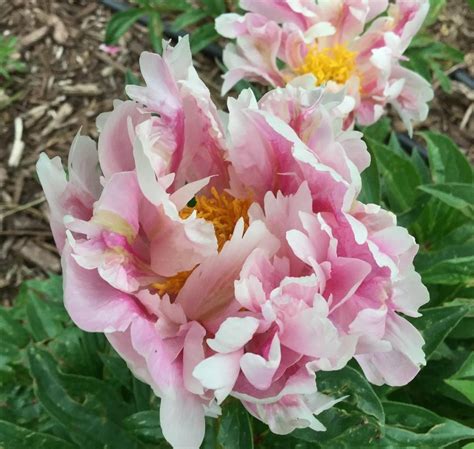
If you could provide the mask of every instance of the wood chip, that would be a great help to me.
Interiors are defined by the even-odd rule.
[[[67,86],[61,86],[61,90],[64,94],[68,95],[79,96],[96,96],[101,94],[102,92],[97,84],[87,83],[89,84],[78,84]]]
[[[23,133],[23,122],[21,117],[16,117],[14,123],[14,130],[15,128],[14,136],[14,140],[12,148],[8,162],[8,167],[16,167],[19,165],[21,158],[23,154],[24,147],[25,145],[22,139]]]
[[[33,240],[28,240],[22,248],[18,251],[24,259],[33,264],[37,266],[41,269],[46,272],[59,272],[60,266],[59,257],[49,251],[42,248],[36,244]]]
[[[20,41],[20,47],[23,51],[24,50],[30,47],[40,41],[47,35],[49,30],[49,26],[44,26],[35,30],[23,37]]]

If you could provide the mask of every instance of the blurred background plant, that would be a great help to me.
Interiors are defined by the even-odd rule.
[[[19,60],[20,56],[16,49],[17,43],[17,38],[13,36],[0,36],[0,81],[2,77],[6,80],[10,80],[12,73],[24,71],[26,68],[25,64]]]
[[[454,66],[462,62],[464,58],[463,52],[436,39],[430,28],[436,23],[439,15],[446,6],[446,0],[430,0],[430,9],[422,29],[412,41],[405,54],[408,59],[404,65],[418,73],[430,82],[436,81],[446,93],[451,91],[451,81],[446,71]]]
[[[164,34],[183,34],[187,32],[191,33],[190,39],[192,52],[197,53],[219,38],[214,26],[214,19],[224,13],[235,8],[238,0],[133,0],[127,9],[117,12],[113,15],[106,28],[105,41],[107,45],[117,44],[120,37],[127,32],[134,23],[142,18],[146,18],[151,43],[155,51],[161,53],[162,49],[161,41]],[[106,1],[105,3],[120,9],[124,7],[124,3],[113,1]]]
[[[18,98],[21,94],[11,95],[7,94],[6,89],[11,82],[11,78],[14,73],[26,71],[26,66],[20,59],[20,55],[17,50],[17,38],[13,36],[4,36],[0,35],[0,110],[6,107]]]

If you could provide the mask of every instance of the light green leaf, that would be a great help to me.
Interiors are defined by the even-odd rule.
[[[192,8],[187,11],[177,16],[173,23],[172,27],[174,31],[179,31],[204,19],[208,16],[207,12],[202,9],[192,9]]]
[[[253,440],[253,433],[249,415],[247,412],[239,402],[233,401],[224,408],[220,421],[220,425],[217,436],[217,439],[220,445],[227,449],[253,449],[254,445]]]
[[[27,448],[36,449],[79,449],[78,446],[59,438],[43,433],[36,432],[5,421],[0,421],[0,448],[5,449],[23,449]]]
[[[447,183],[451,182],[464,183],[472,183],[473,179],[472,169],[468,161],[451,139],[444,135],[428,131],[420,133],[427,143],[428,154],[433,181],[436,183]]]
[[[467,217],[474,220],[474,185],[465,183],[449,183],[445,184],[422,185],[417,188],[431,195],[450,207],[458,210]]]
[[[446,383],[459,392],[464,396],[474,405],[474,353],[471,353],[464,362],[458,371],[449,379],[445,380]]]
[[[128,31],[129,28],[140,18],[146,14],[146,10],[139,8],[132,8],[125,11],[114,13],[107,25],[105,35],[105,40],[106,44],[116,44],[119,38]]]
[[[162,20],[160,15],[157,11],[153,11],[148,15],[149,19],[148,28],[150,40],[153,48],[155,52],[161,54],[163,49],[162,48],[162,43],[163,25]]]

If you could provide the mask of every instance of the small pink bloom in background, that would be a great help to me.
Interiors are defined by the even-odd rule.
[[[427,102],[433,98],[432,87],[421,76],[401,66],[403,55],[411,40],[420,28],[429,9],[429,0],[398,0],[390,5],[388,0],[339,0],[319,2],[308,0],[285,1],[277,0],[256,1],[252,0],[240,0],[240,6],[249,12],[242,16],[234,13],[225,14],[216,19],[216,30],[225,37],[236,41],[227,45],[224,51],[224,62],[229,70],[224,76],[223,92],[225,93],[242,78],[274,87],[283,86],[289,81],[303,75],[313,76],[313,83],[325,86],[331,92],[346,91],[354,100],[354,108],[346,123],[347,127],[355,121],[362,125],[368,125],[377,121],[384,113],[389,103],[396,109],[411,134],[412,122],[424,120],[428,112]]]
[[[364,205],[356,200],[361,188],[360,172],[371,162],[360,132],[342,129],[353,100],[342,92],[332,93],[318,87],[307,77],[271,91],[258,102],[249,89],[228,101],[228,114],[217,110],[193,66],[187,37],[172,48],[165,42],[163,56],[143,52],[139,62],[146,86],[127,86],[127,93],[132,100],[114,103],[114,110],[98,117],[99,138],[97,152],[93,141],[80,135],[73,141],[67,179],[58,158],[39,157],[38,173],[51,209],[51,226],[63,261],[65,306],[75,323],[84,331],[103,332],[137,377],[150,385],[161,401],[161,424],[164,435],[174,448],[198,449],[204,436],[205,416],[219,416],[221,404],[229,395],[239,399],[251,414],[268,424],[273,433],[286,434],[297,428],[325,429],[315,416],[344,398],[331,398],[317,391],[317,372],[339,370],[355,357],[369,380],[375,384],[402,385],[410,381],[425,362],[422,336],[402,315],[415,316],[429,297],[411,263],[419,247],[405,229],[398,227],[394,216],[375,205]]]
[[[113,56],[119,53],[122,49],[120,46],[110,45],[108,45],[104,43],[102,43],[99,47],[99,49],[108,54]]]

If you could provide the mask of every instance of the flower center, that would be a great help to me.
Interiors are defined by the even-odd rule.
[[[224,245],[232,236],[236,224],[240,218],[244,218],[244,231],[248,228],[249,222],[248,210],[251,204],[251,199],[238,199],[225,192],[219,193],[215,188],[211,188],[211,196],[199,195],[196,196],[194,205],[183,208],[180,212],[180,217],[186,219],[195,211],[198,218],[201,218],[213,224],[218,245],[218,251],[221,251]],[[155,283],[151,286],[162,296],[166,293],[173,295],[178,294],[193,270],[180,272],[173,276],[168,278],[162,282]]]
[[[309,48],[303,63],[294,70],[297,75],[302,75],[312,73],[317,79],[316,85],[321,85],[331,81],[343,84],[353,75],[356,69],[356,59],[357,53],[349,50],[343,45],[338,45],[318,51],[317,44]]]

